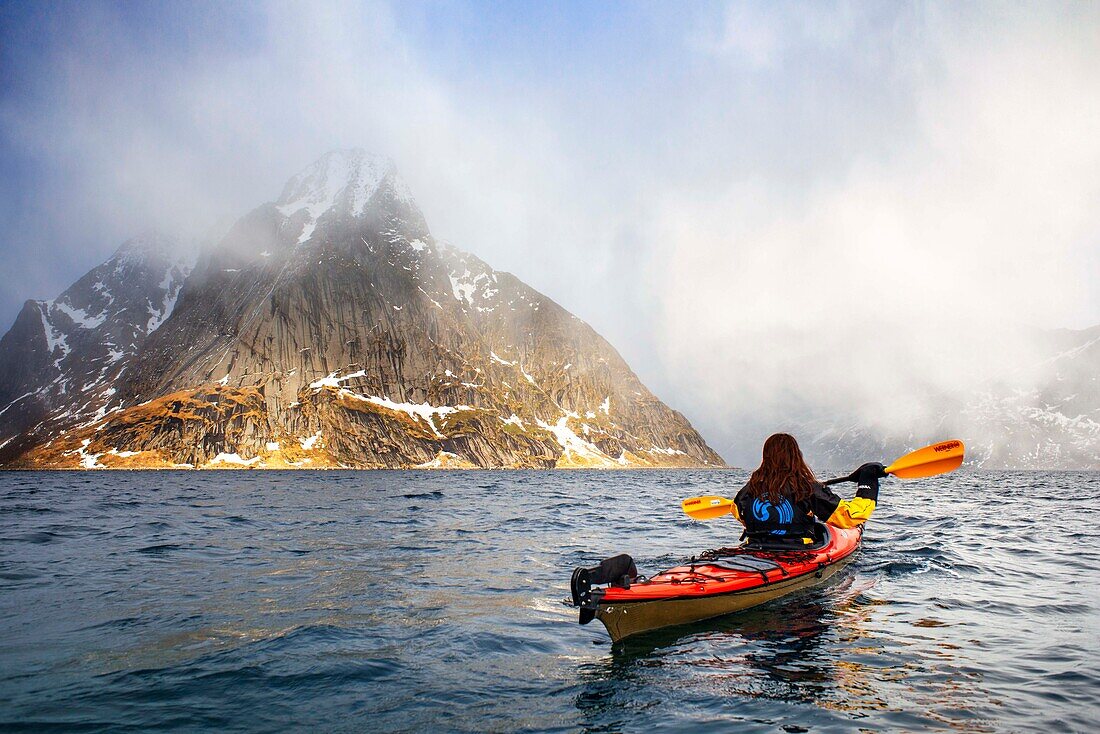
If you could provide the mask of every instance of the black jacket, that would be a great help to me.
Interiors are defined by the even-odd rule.
[[[794,502],[785,497],[776,504],[761,498],[749,498],[746,493],[747,485],[738,492],[734,499],[738,517],[745,526],[746,537],[756,540],[783,538],[812,538],[815,519],[826,522],[842,507],[846,510],[851,502],[844,500],[829,488],[817,482],[810,497],[805,500]],[[861,476],[857,499],[868,502],[871,510],[878,497],[878,478],[865,481]],[[850,522],[834,524],[850,527]]]

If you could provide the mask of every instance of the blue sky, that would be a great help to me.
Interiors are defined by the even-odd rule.
[[[150,228],[200,238],[278,194],[285,180],[330,148],[360,146],[394,157],[436,234],[517,275],[584,318],[615,344],[647,384],[702,425],[720,451],[739,442],[730,415],[777,415],[826,391],[834,401],[872,405],[921,381],[973,379],[984,359],[1008,358],[1010,338],[988,325],[1089,326],[1100,320],[1100,135],[1100,6],[1093,4],[875,3],[92,3],[4,3],[0,17],[0,320],[10,323],[26,298],[52,298],[131,235]],[[869,333],[884,341],[871,360],[852,361],[853,347]],[[946,338],[934,325],[949,319],[965,325]]]

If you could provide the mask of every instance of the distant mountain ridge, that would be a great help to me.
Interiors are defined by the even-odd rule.
[[[27,301],[9,332],[0,339],[0,450],[18,451],[30,437],[23,434],[42,423],[61,425],[104,415],[114,402],[115,384],[149,336],[169,317],[194,260],[193,250],[177,241],[152,232],[125,242],[106,262],[93,269],[52,301]]]
[[[724,466],[687,420],[651,394],[611,346],[583,322],[514,277],[435,239],[391,160],[356,150],[330,152],[288,181],[277,201],[255,208],[195,261],[173,259],[174,246],[162,238],[133,260],[125,247],[50,304],[30,301],[0,345],[0,463],[13,467],[543,467]],[[116,272],[129,288],[109,279]]]
[[[823,465],[841,467],[860,462],[868,456],[891,457],[944,437],[960,438],[967,444],[968,464],[980,468],[1065,469],[1100,469],[1100,325],[1084,330],[1055,330],[1033,334],[1043,356],[1037,361],[1008,366],[999,374],[991,375],[981,389],[967,394],[932,394],[919,397],[924,412],[916,422],[926,431],[920,435],[891,435],[871,427],[855,416],[832,416],[803,424],[804,435],[812,436],[807,452]]]

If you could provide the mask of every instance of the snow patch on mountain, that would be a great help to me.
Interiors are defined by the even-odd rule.
[[[550,432],[562,448],[566,458],[575,461],[579,460],[592,465],[612,466],[618,463],[593,444],[580,437],[568,424],[571,416],[566,414],[553,424],[548,423],[540,419],[537,422],[540,427]]]
[[[68,316],[73,322],[77,326],[84,329],[93,329],[98,327],[106,320],[107,316],[105,312],[91,317],[85,310],[73,307],[59,299],[52,302],[48,302],[49,308],[58,310]]]
[[[178,277],[174,277],[173,269],[168,270],[160,285],[163,290],[163,298],[158,309],[150,303],[149,310],[150,317],[145,326],[145,333],[149,334],[157,330],[173,312],[182,288],[183,282],[190,268],[185,269],[181,268]]]
[[[326,387],[339,388],[343,382],[356,378],[362,377],[366,375],[365,371],[360,370],[340,377],[337,376],[338,372],[331,373],[325,377],[310,383],[309,387],[316,390]]]
[[[300,245],[312,237],[319,219],[327,212],[339,206],[353,217],[361,216],[385,180],[389,178],[394,181],[394,189],[399,195],[406,190],[403,185],[399,185],[394,163],[387,157],[372,155],[361,149],[330,151],[289,181],[276,205],[278,212],[289,218],[302,215],[303,227],[298,239]]]
[[[71,350],[68,344],[65,334],[58,329],[53,323],[49,314],[49,302],[38,302],[40,310],[44,335],[47,345],[47,351],[51,355],[60,349],[61,355],[54,362],[56,367]]]
[[[440,249],[448,269],[448,275],[453,297],[465,306],[470,306],[483,313],[494,311],[497,305],[497,297],[500,292],[500,283],[498,273],[478,258],[445,243]],[[524,300],[525,296],[521,294],[519,299]],[[506,305],[514,305],[514,300]]]
[[[237,453],[231,453],[221,452],[214,457],[209,463],[214,464],[222,463],[249,466],[261,461],[261,457],[257,456],[246,460]]]
[[[26,398],[36,394],[36,391],[29,391],[9,402],[3,409],[0,409],[0,416],[1,416],[14,406],[19,403]]]

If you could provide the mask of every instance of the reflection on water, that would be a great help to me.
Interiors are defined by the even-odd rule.
[[[917,658],[894,661],[876,640],[872,619],[888,602],[873,597],[875,582],[870,579],[858,580],[855,573],[842,572],[834,582],[764,606],[720,619],[628,638],[612,648],[610,655],[582,667],[583,688],[574,701],[591,731],[599,731],[608,711],[643,708],[647,693],[636,685],[644,678],[678,690],[690,690],[693,699],[709,699],[714,713],[727,709],[736,720],[745,700],[804,705],[825,711],[845,712],[846,718],[857,720],[874,712],[889,712],[911,726],[942,727],[971,731],[995,731],[995,727],[975,710],[977,701],[988,707],[996,705],[981,687],[981,675],[968,669],[958,654],[959,646],[940,642],[913,653]],[[882,694],[886,683],[898,687],[910,696],[893,702]],[[914,627],[941,627],[944,623],[926,619],[914,623]],[[901,643],[908,648],[927,638],[915,634]],[[799,723],[786,723],[786,731],[803,731]],[[757,715],[746,723],[769,723]],[[908,682],[919,677],[920,685]]]
[[[614,682],[635,680],[644,668],[646,676],[658,675],[692,690],[692,696],[710,697],[717,706],[744,698],[804,703],[825,708],[833,706],[831,692],[834,687],[846,692],[843,707],[853,710],[884,707],[882,702],[873,697],[865,665],[853,660],[838,661],[836,646],[838,639],[851,648],[863,636],[857,599],[863,589],[856,588],[852,574],[842,574],[823,589],[803,592],[778,602],[716,620],[640,635],[615,645],[610,656],[585,667],[584,676],[589,685],[577,696],[576,705],[589,718],[599,719],[609,705],[630,709],[632,702],[617,700],[629,687],[615,687]],[[819,654],[822,645],[831,648]],[[872,696],[862,701],[864,692]]]
[[[640,636],[612,647],[601,625],[577,626],[575,611],[563,606],[570,569],[622,551],[634,554],[644,574],[669,567],[689,554],[735,541],[739,531],[728,522],[693,523],[678,510],[683,495],[726,492],[744,481],[740,472],[170,473],[0,474],[0,730],[194,730],[574,731],[817,731],[838,730],[1093,731],[1100,727],[1100,643],[1097,636],[1099,542],[1088,521],[1100,508],[1100,474],[977,473],[911,483],[885,482],[882,502],[856,561],[820,587],[726,618]],[[1039,502],[1046,542],[1021,544],[1035,514]]]

